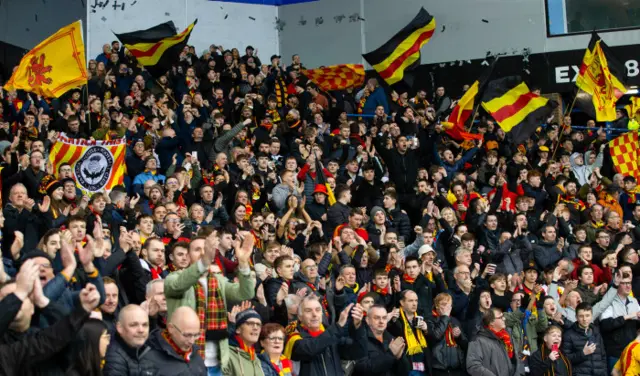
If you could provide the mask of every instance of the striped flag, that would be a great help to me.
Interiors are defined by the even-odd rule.
[[[446,122],[441,123],[446,128],[446,133],[455,140],[470,140],[475,139],[479,140],[484,137],[479,134],[472,134],[465,131],[467,121],[472,114],[477,103],[476,98],[481,96],[485,86],[491,75],[497,59],[496,59],[469,88],[464,94],[453,109]]]
[[[422,7],[417,16],[407,25],[382,46],[372,52],[362,55],[365,59],[389,85],[393,85],[403,79],[405,70],[420,62],[420,50],[422,46],[429,42],[434,33],[436,25],[435,18],[431,15]]]
[[[322,166],[316,154],[316,159],[315,163],[317,184],[325,187],[326,189],[327,199],[330,205],[336,204],[336,199],[334,194],[327,180]]]
[[[513,142],[519,144],[528,139],[540,124],[545,123],[557,105],[557,102],[549,100],[531,92],[528,87],[519,76],[510,76],[489,82],[482,100],[482,106],[495,120],[505,132],[511,133]]]
[[[576,86],[592,97],[590,103],[581,103],[587,113],[594,114],[597,121],[612,121],[616,120],[616,102],[627,90],[623,81],[626,77],[626,67],[615,58],[607,45],[600,38],[597,33],[594,32],[588,47],[585,53],[578,76],[576,79]]]
[[[57,139],[53,145],[49,157],[54,171],[58,171],[60,164],[67,162],[72,166],[78,187],[86,193],[91,193],[113,189],[113,187],[123,184],[125,169],[126,138],[104,141],[69,138],[63,133]]]
[[[324,91],[342,90],[348,88],[361,86],[364,82],[365,75],[364,66],[360,64],[341,64],[314,69],[303,70],[300,72],[310,80],[318,85]]]
[[[638,170],[638,157],[639,145],[638,132],[632,131],[621,135],[609,142],[609,150],[611,157],[611,159],[616,171],[626,176],[632,176],[638,179],[640,174]]]
[[[177,61],[180,53],[188,41],[192,31],[197,22],[197,20],[191,24],[180,34],[171,33],[175,28],[172,22],[157,25],[149,29],[122,34],[114,34],[131,53],[137,59],[138,63],[146,67],[153,75],[158,76],[163,74],[170,70],[173,63]]]

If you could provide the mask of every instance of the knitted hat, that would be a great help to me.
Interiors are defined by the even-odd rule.
[[[31,259],[39,257],[45,258],[51,262],[53,262],[53,261],[50,256],[46,253],[38,249],[33,249],[32,251],[26,252],[21,261],[23,263],[29,259]]]
[[[378,206],[375,206],[371,209],[370,214],[370,218],[374,218],[375,216],[378,212],[383,212],[384,214],[384,209]]]
[[[58,188],[62,188],[64,186],[52,175],[45,175],[42,179],[39,186],[38,191],[42,196],[47,195],[51,196],[54,191]]]
[[[256,311],[252,309],[248,309],[237,314],[236,317],[236,327],[239,327],[250,319],[253,318],[257,319],[261,321],[261,317],[260,316]]]

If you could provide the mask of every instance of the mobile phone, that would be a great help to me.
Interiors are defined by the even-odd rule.
[[[191,154],[192,158],[196,159],[196,160],[198,159],[197,152],[198,151],[193,151]]]
[[[556,343],[555,342],[552,346],[552,352],[558,352],[558,344]]]

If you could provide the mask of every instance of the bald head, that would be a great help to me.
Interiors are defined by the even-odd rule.
[[[170,322],[167,328],[172,339],[179,348],[184,351],[188,351],[192,349],[196,340],[201,336],[199,316],[191,307],[183,306],[175,310],[170,318]]]
[[[140,348],[146,341],[149,334],[149,326],[148,313],[138,305],[131,304],[124,307],[120,312],[116,328],[118,333],[128,345],[134,348]]]

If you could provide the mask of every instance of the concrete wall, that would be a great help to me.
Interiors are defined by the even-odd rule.
[[[285,55],[295,51],[300,53],[305,64],[310,67],[328,64],[359,62],[360,50],[371,51],[380,46],[411,20],[417,13],[421,6],[436,17],[437,30],[432,39],[422,50],[422,63],[426,64],[482,58],[489,52],[496,54],[519,55],[527,48],[532,53],[550,52],[586,48],[590,35],[580,35],[548,38],[546,31],[545,9],[544,0],[342,0],[320,0],[320,2],[280,7],[279,18],[287,24],[280,34],[281,52]],[[611,46],[635,44],[640,38],[640,30],[601,33],[604,40]],[[343,24],[335,23],[334,16],[348,15],[358,11],[364,19],[361,31],[360,22]],[[315,17],[323,17],[324,23],[316,27],[314,22]],[[302,16],[309,22],[303,26],[298,24]]]
[[[91,59],[101,52],[103,44],[109,43],[115,39],[113,32],[127,32],[147,28],[172,19],[180,32],[197,18],[198,22],[188,43],[194,45],[199,54],[213,43],[229,49],[237,47],[243,56],[246,45],[251,45],[258,50],[259,56],[265,61],[279,50],[276,26],[277,7],[260,5],[217,2],[206,0],[126,0],[124,11],[120,8],[113,9],[113,0],[108,6],[92,8],[89,2],[88,20],[90,32],[87,47]]]
[[[64,26],[81,19],[86,27],[86,9],[84,0],[6,0],[0,2],[0,41],[24,48],[30,49]]]

